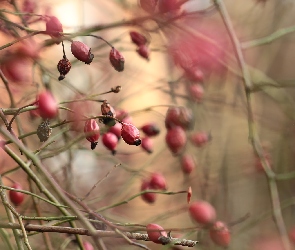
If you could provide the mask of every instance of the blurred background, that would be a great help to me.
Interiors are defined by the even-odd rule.
[[[185,190],[192,186],[192,201],[205,200],[211,203],[216,210],[218,219],[228,224],[231,234],[231,242],[228,249],[285,250],[273,214],[273,198],[270,191],[270,182],[264,172],[259,159],[254,152],[249,137],[247,100],[239,66],[226,27],[217,9],[211,10],[212,2],[203,0],[189,0],[176,11],[135,25],[119,25],[105,29],[104,25],[121,22],[150,15],[140,7],[137,0],[108,0],[32,1],[35,5],[33,13],[56,16],[62,22],[64,33],[72,33],[101,24],[102,30],[92,33],[109,41],[125,57],[125,68],[123,72],[115,72],[109,61],[109,46],[102,41],[91,37],[76,36],[72,38],[88,45],[95,57],[91,65],[86,65],[73,57],[69,40],[64,42],[66,55],[72,64],[72,69],[63,81],[57,81],[59,74],[55,66],[63,55],[61,44],[42,48],[39,59],[30,61],[30,67],[22,70],[29,72],[31,78],[27,84],[11,83],[11,89],[18,108],[34,101],[39,90],[50,88],[58,102],[70,101],[96,94],[102,100],[106,99],[115,110],[125,110],[135,126],[140,129],[144,124],[155,123],[160,129],[160,134],[152,138],[153,146],[150,154],[140,147],[129,146],[120,139],[114,155],[105,147],[100,139],[95,150],[91,151],[89,143],[83,136],[83,132],[72,131],[69,126],[54,127],[50,140],[56,141],[39,154],[44,164],[61,186],[78,197],[84,197],[99,180],[104,179],[85,200],[86,204],[112,222],[141,224],[156,223],[165,228],[180,229],[171,236],[201,241],[194,249],[223,249],[211,241],[207,230],[202,230],[190,218],[185,194],[166,195],[157,193],[155,202],[150,204],[139,196],[125,204],[110,208],[106,207],[125,200],[141,191],[141,185],[154,171],[163,174],[167,183],[167,190],[174,192]],[[248,66],[253,86],[251,97],[255,126],[267,159],[273,171],[277,174],[278,207],[282,215],[287,232],[291,232],[294,227],[294,106],[295,73],[293,61],[295,56],[294,43],[294,0],[258,0],[242,1],[224,0]],[[166,134],[165,119],[167,109],[172,106],[185,106],[192,112],[193,126],[186,131],[187,138],[198,132],[210,133],[212,139],[202,147],[196,147],[189,139],[181,153],[176,155],[168,149],[165,139]],[[191,87],[195,82],[186,75],[173,53],[174,45],[185,56],[197,57],[203,80],[198,83],[204,90],[196,97]],[[59,104],[87,116],[99,116],[101,103],[93,101],[84,101],[75,106],[71,103]],[[129,31],[136,31],[146,36],[149,42],[150,55],[148,61],[136,52],[137,47],[130,39]],[[77,249],[76,244],[69,242],[69,235],[51,233],[51,249]],[[21,169],[5,174],[4,185],[12,186],[11,179],[20,183],[26,191],[30,188],[27,175]],[[34,118],[27,112],[19,116],[24,134],[36,130],[41,121],[40,117]],[[104,238],[106,249],[137,249],[121,239]],[[5,152],[0,151],[1,175],[18,166]],[[188,175],[182,171],[181,160],[184,153],[192,155],[196,167]],[[19,213],[32,216],[36,213],[31,198],[26,196],[25,203],[16,208]],[[42,235],[38,234],[28,238],[33,249],[48,249],[48,245],[44,244]],[[9,108],[10,102],[4,84],[0,84],[2,95],[0,102],[2,108]],[[35,134],[26,139],[29,148],[34,151],[42,145]],[[0,36],[1,46],[16,39],[3,28]],[[59,213],[46,204],[39,203],[43,216]],[[19,44],[1,50],[1,63],[5,64],[5,59]],[[41,20],[29,25],[30,29],[45,30],[45,22]],[[41,34],[33,37],[36,46],[42,44],[50,36]],[[149,242],[140,242],[154,249],[173,249]],[[59,120],[70,119],[68,110],[59,110]],[[1,8],[15,12],[11,4],[0,0]],[[99,95],[119,85],[123,88],[120,92]],[[4,13],[11,21],[22,23],[18,16],[8,13]],[[178,13],[185,13],[185,17],[173,20]],[[7,249],[4,241],[0,241],[0,249]],[[16,1],[17,6],[21,9],[24,1]],[[107,127],[100,123],[101,131],[107,131]],[[71,146],[70,142],[80,136],[79,140]],[[5,218],[4,208],[1,208],[1,218]],[[88,237],[83,237],[87,242],[92,240]]]

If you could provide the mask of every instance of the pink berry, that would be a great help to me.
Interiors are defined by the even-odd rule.
[[[195,168],[195,164],[194,160],[192,156],[188,154],[184,154],[181,158],[181,165],[182,171],[186,174],[190,174]]]
[[[25,195],[26,194],[10,190],[9,193],[9,197],[11,202],[16,206],[20,205],[23,202]],[[14,183],[12,187],[12,188],[22,190],[22,186],[18,183]]]
[[[191,100],[195,102],[199,102],[198,103],[202,101],[204,94],[204,89],[202,85],[198,84],[191,84],[190,86],[189,84],[188,90]]]
[[[179,126],[186,130],[187,129],[188,129],[192,126],[193,120],[192,111],[184,107],[170,107],[167,111],[165,119],[165,125],[167,129],[171,128],[175,126]]]
[[[166,180],[164,176],[160,173],[153,173],[150,178],[150,186],[154,189],[165,190],[167,189]]]
[[[130,31],[130,34],[129,32],[132,42],[138,46],[143,45],[144,45],[148,42],[147,41],[146,37],[139,33],[135,31]],[[149,2],[146,0],[144,0],[144,2]]]
[[[224,223],[220,221],[216,221],[210,229],[210,237],[215,244],[222,247],[228,247],[228,246],[230,242],[230,237],[231,239],[230,233],[228,228]]]
[[[10,81],[21,84],[28,83],[30,82],[31,78],[30,72],[31,62],[26,58],[22,57],[16,58],[18,57],[13,57],[10,59],[2,65],[2,69],[4,74],[8,79]]]
[[[51,119],[56,117],[58,113],[58,107],[57,103],[54,98],[51,92],[47,91],[43,91],[43,92],[39,94],[37,98],[38,102],[39,112],[41,117],[45,119]]]
[[[192,219],[198,223],[205,225],[206,225],[210,224],[214,222],[216,218],[216,212],[213,206],[209,203],[205,201],[195,201],[197,202],[193,202],[189,207],[189,212]]]
[[[63,28],[61,23],[57,17],[53,16],[49,17],[48,16],[46,23],[46,33],[51,36],[57,38],[62,36],[63,35],[59,34],[63,32]]]
[[[147,232],[149,239],[155,243],[162,244],[162,243],[159,239],[159,237],[163,236],[167,237],[167,234],[161,226],[157,224],[149,224],[146,226]],[[160,231],[155,231],[158,230]]]
[[[187,139],[186,135],[184,131],[181,127],[177,126],[178,127],[174,127],[168,130],[166,136],[166,143],[170,150],[173,154],[178,154],[183,150],[185,145],[186,145]]]
[[[144,133],[145,134],[150,137],[158,135],[160,133],[160,129],[159,128],[156,124],[152,123],[148,123],[141,127],[141,129]]]
[[[188,79],[189,80],[195,82],[203,82],[204,80],[204,75],[202,71],[202,70],[199,69],[194,67],[186,67],[184,68],[185,72],[186,79],[187,77]]]
[[[71,45],[71,51],[74,56],[79,60],[85,63],[86,64],[90,64],[93,60],[94,56],[91,52],[91,49],[85,44],[79,41],[73,41]]]
[[[83,244],[84,250],[94,250],[94,248],[90,242],[86,241],[84,241]]]
[[[105,147],[106,147],[112,152],[113,156],[116,152],[115,148],[116,148],[118,141],[118,137],[114,134],[110,132],[108,132],[103,135],[102,141]]]
[[[145,194],[141,194],[141,197],[145,202],[150,203],[150,204],[155,202],[156,198],[156,193],[143,193]],[[150,181],[148,180],[143,180],[141,186],[141,191],[149,190],[153,188],[150,185]]]
[[[192,134],[190,138],[190,140],[194,146],[198,147],[202,147],[203,146],[210,140],[211,140],[211,135],[205,132],[197,132],[193,134]]]
[[[180,1],[176,0],[159,0],[159,12],[161,13],[165,13],[173,11],[179,9],[180,7],[178,2]]]
[[[94,119],[90,119],[85,122],[84,131],[85,135],[86,133],[86,138],[90,143],[91,141],[91,148],[92,150],[95,149],[98,140],[100,136],[100,130],[99,126],[95,120]]]
[[[121,72],[124,70],[124,64],[125,60],[121,53],[117,50],[114,48],[112,48],[109,55],[109,58],[112,65],[116,71]]]
[[[129,123],[123,123],[122,125],[121,136],[122,138],[126,143],[130,145],[134,145],[139,146],[141,143],[140,134],[138,129],[133,125]]]
[[[140,45],[137,50],[136,50],[139,55],[145,59],[149,60],[150,51],[148,47],[145,45]]]
[[[142,9],[149,13],[154,13],[158,2],[158,0],[140,0],[140,5]]]
[[[109,132],[115,134],[119,140],[121,137],[121,131],[122,127],[121,123],[116,123],[115,125],[110,127],[108,131]]]
[[[152,140],[148,137],[143,137],[145,138],[142,138],[141,142],[141,146],[146,152],[151,153],[153,152],[153,144]]]

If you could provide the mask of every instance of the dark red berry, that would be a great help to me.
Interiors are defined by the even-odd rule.
[[[144,58],[148,60],[149,60],[150,51],[148,47],[145,45],[140,45],[137,50],[136,50],[139,55]]]
[[[146,227],[148,236],[150,240],[154,242],[155,243],[162,244],[162,242],[158,239],[162,236],[168,237],[167,236],[167,234],[161,226],[157,224],[148,224]],[[158,230],[160,231],[155,231]]]
[[[211,135],[205,132],[197,132],[193,134],[192,134],[190,138],[191,141],[193,145],[197,147],[201,147],[205,145],[210,139],[211,141]]]
[[[175,154],[179,154],[183,150],[185,145],[187,141],[187,139],[186,135],[184,131],[181,127],[177,126],[168,130],[166,136],[166,141],[167,145],[172,153]]]
[[[118,137],[114,134],[110,132],[108,132],[103,135],[102,141],[105,147],[106,147],[111,151],[113,155],[117,152],[116,151],[115,149],[118,143]]]
[[[40,116],[44,119],[51,119],[56,117],[58,113],[58,106],[56,101],[53,96],[51,92],[47,91],[44,91],[38,95],[37,99],[39,110]]]
[[[141,194],[141,197],[145,202],[150,203],[154,203],[156,199],[156,193],[143,193],[145,194]],[[152,189],[150,185],[150,181],[148,180],[143,180],[141,186],[141,191],[143,191]]]
[[[140,0],[140,5],[142,9],[149,13],[154,13],[158,2],[158,0]]]
[[[183,129],[187,129],[191,128],[193,123],[193,119],[192,112],[188,109],[184,107],[170,107],[167,111],[165,119],[165,125],[167,129],[171,128],[175,126],[179,126],[183,128]]]
[[[214,207],[209,203],[205,201],[195,201],[197,202],[193,202],[189,207],[189,212],[192,219],[198,223],[205,225],[206,225],[210,224],[214,222],[216,218],[216,212]]]
[[[130,31],[130,35],[132,42],[138,46],[143,45],[144,45],[148,42],[147,41],[146,37],[139,33],[135,31]],[[143,2],[147,2],[146,0]]]
[[[100,130],[99,126],[95,120],[94,119],[90,119],[85,122],[84,131],[85,135],[86,133],[86,138],[90,143],[91,141],[91,148],[92,150],[95,149],[98,140],[100,136]]]
[[[86,64],[90,64],[93,60],[94,56],[91,52],[91,49],[85,44],[79,41],[73,41],[71,45],[71,51],[74,56],[79,60],[85,63]]]
[[[11,202],[16,206],[20,205],[23,202],[25,195],[26,194],[10,190],[9,193],[9,197]],[[12,188],[22,190],[22,186],[18,183],[14,183],[12,187]]]
[[[222,247],[228,247],[230,240],[231,237],[230,232],[228,228],[224,223],[220,221],[216,221],[212,227],[210,229],[210,237],[215,244]]]
[[[46,33],[51,36],[57,38],[62,36],[63,35],[59,34],[63,32],[63,28],[61,23],[57,17],[53,16],[49,17],[48,16],[46,23]]]
[[[188,154],[184,154],[181,158],[181,165],[182,171],[186,174],[190,174],[195,168],[195,164],[194,160],[192,156]]]
[[[152,140],[148,137],[143,137],[145,138],[142,138],[141,142],[141,146],[146,152],[151,153],[153,152],[153,144]]]
[[[124,70],[124,64],[125,60],[121,53],[117,50],[114,48],[112,48],[109,55],[109,58],[112,65],[116,71],[121,72]]]
[[[150,178],[150,187],[151,185],[152,189],[156,189],[165,190],[167,189],[166,180],[164,176],[160,173],[153,173]]]
[[[121,131],[122,127],[121,123],[116,123],[115,125],[110,127],[108,131],[109,132],[115,134],[119,140],[121,137]]]
[[[160,129],[159,128],[156,124],[152,123],[148,123],[141,127],[141,129],[144,133],[145,134],[148,136],[150,136],[150,137],[158,135],[160,133]]]
[[[138,146],[141,144],[140,133],[138,129],[133,125],[129,123],[122,123],[122,125],[121,136],[126,143],[130,145],[134,145]]]
[[[70,62],[67,58],[64,58],[60,60],[57,66],[58,72],[59,70],[60,75],[58,79],[59,81],[64,79],[66,74],[70,71],[71,67],[71,63]]]

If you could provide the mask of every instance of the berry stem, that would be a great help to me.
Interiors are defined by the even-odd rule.
[[[84,35],[87,36],[93,37],[99,39],[103,41],[107,44],[108,44],[113,50],[114,46],[106,40],[100,36],[95,36],[97,35],[88,34],[90,35]]]

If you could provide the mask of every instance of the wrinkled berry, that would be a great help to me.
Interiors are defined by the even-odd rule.
[[[70,62],[67,58],[64,58],[60,60],[57,66],[58,72],[59,70],[60,75],[58,79],[59,81],[64,79],[66,74],[70,71],[71,67],[71,63]]]
[[[114,48],[112,48],[109,55],[109,58],[112,65],[116,71],[121,72],[124,70],[124,64],[125,60],[121,53],[117,50]]]
[[[73,41],[71,45],[71,51],[74,56],[79,60],[85,63],[86,64],[90,64],[93,60],[94,56],[91,52],[91,49],[85,44],[79,41]]]

